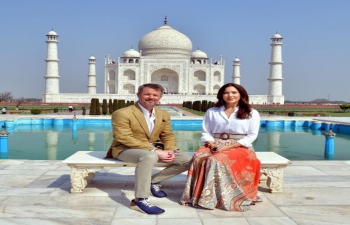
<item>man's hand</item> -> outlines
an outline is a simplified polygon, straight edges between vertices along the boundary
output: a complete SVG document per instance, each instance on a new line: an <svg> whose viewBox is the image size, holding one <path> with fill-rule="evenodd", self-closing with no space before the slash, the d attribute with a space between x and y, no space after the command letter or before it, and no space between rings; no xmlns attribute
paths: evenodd
<svg viewBox="0 0 350 225"><path fill-rule="evenodd" d="M174 160L175 159L175 155L173 150L155 150L154 152L157 154L159 159L164 162L170 162Z"/></svg>

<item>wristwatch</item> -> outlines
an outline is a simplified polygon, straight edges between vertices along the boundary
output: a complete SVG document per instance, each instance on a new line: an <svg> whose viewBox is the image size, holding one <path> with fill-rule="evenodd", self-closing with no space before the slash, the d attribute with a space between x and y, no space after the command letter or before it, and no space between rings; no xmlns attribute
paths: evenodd
<svg viewBox="0 0 350 225"><path fill-rule="evenodd" d="M179 149L175 149L174 151L173 149L174 154L176 155L180 152Z"/></svg>

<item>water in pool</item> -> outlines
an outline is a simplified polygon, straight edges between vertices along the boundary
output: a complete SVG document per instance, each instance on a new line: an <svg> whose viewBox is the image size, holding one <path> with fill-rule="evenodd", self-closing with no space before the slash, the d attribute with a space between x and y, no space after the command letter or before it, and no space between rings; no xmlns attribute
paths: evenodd
<svg viewBox="0 0 350 225"><path fill-rule="evenodd" d="M48 160L62 160L68 157L77 151L106 151L110 145L112 138L111 127L83 126L74 131L70 126L48 127L48 129L36 129L36 127L28 125L14 131L8 136L8 153L2 153L0 158L17 159ZM324 131L316 131L305 128L301 128L295 131L287 130L273 130L262 127L258 137L254 144L255 151L273 151L291 160L323 160L324 156L325 136L323 135ZM184 151L195 151L201 144L200 139L201 135L200 131L188 131L174 130L175 134L178 140L178 146ZM335 138L335 149L334 160L350 160L350 135L337 134Z"/></svg>

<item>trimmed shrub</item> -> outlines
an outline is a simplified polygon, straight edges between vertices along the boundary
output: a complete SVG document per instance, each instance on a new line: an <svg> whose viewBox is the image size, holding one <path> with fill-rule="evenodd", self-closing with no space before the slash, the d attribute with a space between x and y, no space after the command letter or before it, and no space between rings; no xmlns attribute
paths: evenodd
<svg viewBox="0 0 350 225"><path fill-rule="evenodd" d="M294 111L290 111L289 113L288 111L288 116L292 116L291 117L295 116L295 112Z"/></svg>
<svg viewBox="0 0 350 225"><path fill-rule="evenodd" d="M195 101L193 104L192 109L195 110L200 111L201 109L201 101Z"/></svg>
<svg viewBox="0 0 350 225"><path fill-rule="evenodd" d="M84 107L82 107L82 115L86 115L86 108Z"/></svg>
<svg viewBox="0 0 350 225"><path fill-rule="evenodd" d="M54 109L53 107L53 112L56 113L60 110L56 107Z"/></svg>
<svg viewBox="0 0 350 225"><path fill-rule="evenodd" d="M188 101L187 104L187 108L192 109L192 107L193 103L190 101Z"/></svg>
<svg viewBox="0 0 350 225"><path fill-rule="evenodd" d="M108 107L109 113L110 114L114 113L113 112L113 104L112 99L109 99Z"/></svg>
<svg viewBox="0 0 350 225"><path fill-rule="evenodd" d="M119 100L115 99L113 101L113 112L117 110L118 108L118 101Z"/></svg>
<svg viewBox="0 0 350 225"><path fill-rule="evenodd" d="M36 115L41 114L42 110L40 109L31 109L31 114Z"/></svg>
<svg viewBox="0 0 350 225"><path fill-rule="evenodd" d="M99 102L99 100L97 97L96 99L95 102L96 100L95 106L96 108L95 115L101 115L101 106Z"/></svg>
<svg viewBox="0 0 350 225"><path fill-rule="evenodd" d="M91 100L90 106L90 110L89 115L95 115L95 100L93 97Z"/></svg>
<svg viewBox="0 0 350 225"><path fill-rule="evenodd" d="M208 105L208 109L214 107L215 103L216 102L212 102L210 101Z"/></svg>
<svg viewBox="0 0 350 225"><path fill-rule="evenodd" d="M118 105L117 103L118 107L117 105L118 109L124 108L126 103L125 104L125 100L118 100Z"/></svg>
<svg viewBox="0 0 350 225"><path fill-rule="evenodd" d="M103 99L102 108L102 114L105 115L106 115L108 111L108 107L107 100L105 99Z"/></svg>
<svg viewBox="0 0 350 225"><path fill-rule="evenodd" d="M206 112L208 108L208 101L207 100L203 100L201 106L201 110L202 112Z"/></svg>

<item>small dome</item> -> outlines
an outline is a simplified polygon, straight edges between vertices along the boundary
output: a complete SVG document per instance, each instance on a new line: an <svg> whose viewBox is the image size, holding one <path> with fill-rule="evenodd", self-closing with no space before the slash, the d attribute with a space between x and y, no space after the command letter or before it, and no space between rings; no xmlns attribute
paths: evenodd
<svg viewBox="0 0 350 225"><path fill-rule="evenodd" d="M47 35L52 36L57 36L57 33L55 31L51 30L52 31L49 31Z"/></svg>
<svg viewBox="0 0 350 225"><path fill-rule="evenodd" d="M92 56L88 59L97 59L93 56Z"/></svg>
<svg viewBox="0 0 350 225"><path fill-rule="evenodd" d="M166 24L142 37L138 44L139 50L142 50L142 55L153 55L172 54L189 55L192 50L192 42L187 36Z"/></svg>
<svg viewBox="0 0 350 225"><path fill-rule="evenodd" d="M122 57L131 57L135 58L135 57L139 58L141 55L139 52L131 48L132 49L130 49L125 52L124 53Z"/></svg>
<svg viewBox="0 0 350 225"><path fill-rule="evenodd" d="M279 34L277 33L272 37L275 38L281 38L283 37Z"/></svg>
<svg viewBox="0 0 350 225"><path fill-rule="evenodd" d="M236 57L233 61L236 62L240 62L240 59Z"/></svg>
<svg viewBox="0 0 350 225"><path fill-rule="evenodd" d="M193 52L192 51L191 58L203 58L207 59L208 57L206 53L198 49L199 50L197 50Z"/></svg>

